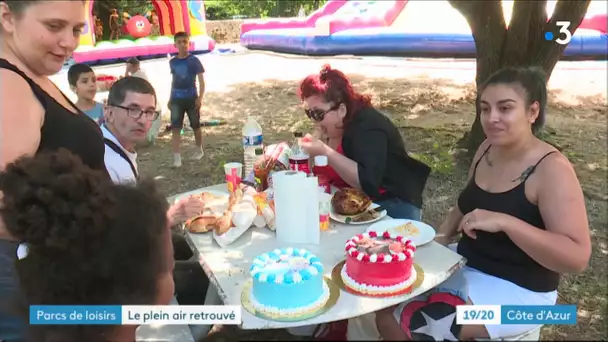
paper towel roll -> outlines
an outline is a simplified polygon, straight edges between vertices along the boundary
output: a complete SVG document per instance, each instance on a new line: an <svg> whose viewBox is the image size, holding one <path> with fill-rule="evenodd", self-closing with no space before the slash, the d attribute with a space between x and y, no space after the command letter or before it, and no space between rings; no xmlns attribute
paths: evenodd
<svg viewBox="0 0 608 342"><path fill-rule="evenodd" d="M318 179L315 177L308 177L304 172L288 171L281 171L273 174L275 210L275 219L277 240L281 243L289 243L318 244L320 239L319 212L318 197Z"/></svg>

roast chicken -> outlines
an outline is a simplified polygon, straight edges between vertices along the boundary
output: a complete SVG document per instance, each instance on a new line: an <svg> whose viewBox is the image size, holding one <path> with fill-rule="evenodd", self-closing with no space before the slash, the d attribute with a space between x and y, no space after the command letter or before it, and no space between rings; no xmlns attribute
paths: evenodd
<svg viewBox="0 0 608 342"><path fill-rule="evenodd" d="M369 207L372 202L370 198L363 192L359 190L352 188L345 188L336 192L333 196L331 201L334 212L338 214L345 215L355 215L359 214L363 212Z"/></svg>

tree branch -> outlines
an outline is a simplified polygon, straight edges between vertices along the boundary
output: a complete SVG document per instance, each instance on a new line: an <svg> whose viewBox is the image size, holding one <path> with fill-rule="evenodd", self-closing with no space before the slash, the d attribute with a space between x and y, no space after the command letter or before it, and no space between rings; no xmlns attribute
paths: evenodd
<svg viewBox="0 0 608 342"><path fill-rule="evenodd" d="M528 59L531 42L538 43L537 37L538 31L542 29L547 20L546 10L547 0L541 1L526 1L521 0L514 1L512 14L506 37L505 48L502 55L507 57L503 62L503 67L525 65Z"/></svg>
<svg viewBox="0 0 608 342"><path fill-rule="evenodd" d="M529 51L534 51L537 46L539 42L544 42L545 25L546 25L548 20L547 13L547 1L546 0L537 2L543 6L537 6L532 8L532 12L531 19L529 23L529 36L526 55L529 57L531 55Z"/></svg>
<svg viewBox="0 0 608 342"><path fill-rule="evenodd" d="M531 64L540 66L549 76L568 45L559 45L553 41L545 41L542 32L553 32L556 37L558 35L556 21L569 21L571 24L569 30L573 36L582 22L590 4L591 0L559 0L557 3L551 18L544 26L541 30L540 36L537 41L541 45L534 50L536 52L530 57Z"/></svg>
<svg viewBox="0 0 608 342"><path fill-rule="evenodd" d="M507 29L500 0L471 1L469 0L448 0L452 7L458 10L465 18L469 24L476 45L477 61L477 72L476 83L478 85L485 81L490 74L500 67L502 62L501 58L506 36Z"/></svg>

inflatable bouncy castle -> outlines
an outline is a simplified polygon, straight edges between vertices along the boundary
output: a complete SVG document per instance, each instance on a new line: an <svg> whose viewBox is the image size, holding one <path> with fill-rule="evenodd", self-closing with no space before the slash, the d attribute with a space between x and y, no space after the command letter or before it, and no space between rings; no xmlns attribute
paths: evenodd
<svg viewBox="0 0 608 342"><path fill-rule="evenodd" d="M174 46L173 34L183 31L190 35L190 49L192 53L205 53L214 50L215 42L206 33L204 4L202 0L151 0L158 16L160 29L160 36L150 37L151 25L146 17L138 15L127 18L125 29L133 39L121 39L114 41L95 42L95 33L92 13L94 0L86 1L85 10L87 21L80 38L80 45L72 56L75 62L80 63L92 64L120 62L132 57L142 59L159 57L178 52Z"/></svg>
<svg viewBox="0 0 608 342"><path fill-rule="evenodd" d="M475 57L476 53L475 43L466 19L445 0L431 1L386 0L376 1L342 0L329 0L323 7L304 18L288 18L246 21L241 27L241 45L253 50L267 50L276 52L309 55L362 55L420 57ZM564 53L564 57L603 60L608 59L608 41L606 4L605 0L592 0L586 17L574 34ZM502 0L505 22L509 22L514 1ZM547 12L550 17L556 4L556 0L549 0L547 6Z"/></svg>

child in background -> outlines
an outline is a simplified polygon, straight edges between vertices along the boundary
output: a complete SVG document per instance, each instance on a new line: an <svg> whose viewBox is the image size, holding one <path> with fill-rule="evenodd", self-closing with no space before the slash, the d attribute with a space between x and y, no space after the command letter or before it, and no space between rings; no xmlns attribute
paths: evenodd
<svg viewBox="0 0 608 342"><path fill-rule="evenodd" d="M150 15L151 31L150 35L153 36L160 36L160 30L159 19L157 14L155 10L152 10Z"/></svg>
<svg viewBox="0 0 608 342"><path fill-rule="evenodd" d="M134 57L127 59L126 64L125 77L129 76L142 78L148 81L148 78L146 74L140 67L140 61L136 58Z"/></svg>
<svg viewBox="0 0 608 342"><path fill-rule="evenodd" d="M137 58L133 57L127 60L126 64L125 77L138 77L149 81L147 75L140 67L140 62ZM153 121L152 125L147 135L147 140L149 144L154 144L156 139L158 136L162 123L162 115L159 115L157 119ZM157 100L157 110L161 111L161 106Z"/></svg>
<svg viewBox="0 0 608 342"><path fill-rule="evenodd" d="M68 81L72 90L77 96L76 107L86 114L89 117L98 123L101 124L103 120L103 113L104 105L94 100L97 92L97 81L96 76L92 68L84 64L73 64L68 71Z"/></svg>
<svg viewBox="0 0 608 342"><path fill-rule="evenodd" d="M103 25L100 18L98 17L96 17L95 22L95 32L96 42L100 42L102 40L103 34Z"/></svg>
<svg viewBox="0 0 608 342"><path fill-rule="evenodd" d="M196 144L196 151L192 157L192 160L199 160L203 158L204 154L202 144L202 131L200 123L200 111L205 90L204 74L205 70L199 59L195 56L189 53L189 37L187 33L183 32L177 32L174 37L174 42L178 52L177 56L170 60L170 69L172 76L172 83L169 104L171 115L172 147L174 158L173 167L180 167L182 164L180 151L181 139L181 131L183 127L184 116L187 114L189 119L190 125L194 133ZM199 90L196 85L197 79L199 83Z"/></svg>
<svg viewBox="0 0 608 342"><path fill-rule="evenodd" d="M109 21L110 35L109 40L112 40L119 39L120 27L119 23L120 17L117 9L112 9L111 14L109 17Z"/></svg>

